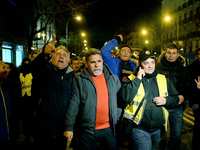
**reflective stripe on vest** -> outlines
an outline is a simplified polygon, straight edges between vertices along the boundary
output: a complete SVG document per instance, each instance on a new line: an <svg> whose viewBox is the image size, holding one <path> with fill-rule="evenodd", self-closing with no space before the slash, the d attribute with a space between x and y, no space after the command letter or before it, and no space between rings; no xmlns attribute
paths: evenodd
<svg viewBox="0 0 200 150"><path fill-rule="evenodd" d="M22 91L22 97L26 94L29 96L31 96L31 92L32 78L33 78L31 73L27 74L26 75L24 78L23 73L20 73L20 79Z"/></svg>
<svg viewBox="0 0 200 150"><path fill-rule="evenodd" d="M124 111L124 113L123 117L133 120L133 122L139 125L143 117L143 115L145 108L147 100L145 99L136 116L136 117L133 118L134 115L140 103L145 95L145 93L144 88L142 83L141 83L138 89L138 91L134 98L133 97L133 102L127 105ZM159 91L159 95L160 97L164 97L168 96L167 85L167 81L165 76L158 73L156 77ZM168 112L163 106L162 108L165 121L165 129L167 132L167 122L169 113ZM130 75L129 78L130 80L134 80L135 78L135 76L134 75Z"/></svg>

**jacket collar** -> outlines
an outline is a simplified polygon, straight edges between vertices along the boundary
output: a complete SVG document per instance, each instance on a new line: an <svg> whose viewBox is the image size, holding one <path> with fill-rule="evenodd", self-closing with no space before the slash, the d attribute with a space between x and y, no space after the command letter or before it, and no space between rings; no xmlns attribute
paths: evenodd
<svg viewBox="0 0 200 150"><path fill-rule="evenodd" d="M66 74L64 75L71 73L75 73L75 71L68 65L66 68ZM54 69L58 74L58 69L51 63L50 64Z"/></svg>

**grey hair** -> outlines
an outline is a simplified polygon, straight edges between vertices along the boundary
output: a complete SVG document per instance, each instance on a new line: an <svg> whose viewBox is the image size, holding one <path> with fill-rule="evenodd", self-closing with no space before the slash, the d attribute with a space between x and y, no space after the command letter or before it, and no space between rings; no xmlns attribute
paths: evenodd
<svg viewBox="0 0 200 150"><path fill-rule="evenodd" d="M90 56L93 55L97 54L101 56L102 58L102 55L99 49L93 48L88 49L85 53L86 61L87 63L88 61Z"/></svg>
<svg viewBox="0 0 200 150"><path fill-rule="evenodd" d="M70 54L70 53L64 45L60 45L56 48L57 50L62 49L68 53L66 54Z"/></svg>

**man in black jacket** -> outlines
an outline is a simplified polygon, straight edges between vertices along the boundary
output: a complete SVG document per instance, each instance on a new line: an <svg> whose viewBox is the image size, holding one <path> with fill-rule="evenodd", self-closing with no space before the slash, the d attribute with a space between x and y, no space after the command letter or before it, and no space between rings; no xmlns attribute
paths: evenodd
<svg viewBox="0 0 200 150"><path fill-rule="evenodd" d="M33 74L32 93L33 99L36 103L34 122L34 130L33 134L37 149L66 149L66 145L67 139L63 136L64 126L64 117L69 103L71 92L71 86L74 74L75 73L72 68L68 66L70 57L69 51L67 50L65 46L59 46L55 49L55 43L56 37L55 35L52 42L47 44L44 48L44 50L32 63L32 74ZM50 55L52 55L51 62L49 63L50 59Z"/></svg>
<svg viewBox="0 0 200 150"><path fill-rule="evenodd" d="M193 110L195 119L193 131L193 137L192 142L193 146L193 150L198 150L200 143L199 145L200 126L200 107L199 109L200 103L199 97L200 91L200 48L197 48L195 51L195 59L196 59L193 63L188 66L188 70L190 75L191 81L191 90L190 101L190 105Z"/></svg>
<svg viewBox="0 0 200 150"><path fill-rule="evenodd" d="M86 66L82 73L79 73L75 75L72 86L72 93L70 103L66 114L65 123L66 126L64 134L68 139L68 142L72 140L74 132L74 125L77 117L79 132L80 136L79 137L81 149L90 150L95 150L97 146L97 142L98 140L102 149L116 150L117 146L115 134L115 127L117 123L118 118L118 114L120 115L120 110L118 113L117 103L117 93L119 90L121 85L120 81L116 75L114 75L106 64L103 64L102 56L99 50L95 49L90 49L86 55Z"/></svg>
<svg viewBox="0 0 200 150"><path fill-rule="evenodd" d="M180 149L181 137L182 131L183 111L183 101L189 99L189 92L190 80L189 75L187 70L181 63L178 59L179 55L178 48L175 44L172 43L167 46L166 51L164 55L165 56L161 58L160 62L156 66L158 73L163 74L172 82L176 89L179 93L179 105L177 108L169 110L169 117L170 127L171 139L170 150L172 149L176 149L176 150Z"/></svg>
<svg viewBox="0 0 200 150"><path fill-rule="evenodd" d="M168 81L164 75L158 74L155 68L155 58L152 53L148 51L144 51L139 54L139 66L134 73L136 75L130 75L128 80L126 84L122 87L120 91L120 95L123 101L127 103L127 107L125 108L123 117L129 119L135 123L132 129L131 136L131 142L128 144L133 144L133 150L155 150L157 147L161 138L161 129L164 125L166 131L167 129L168 111L164 108L172 108L177 107L179 102L178 93L171 82L169 80Z"/></svg>

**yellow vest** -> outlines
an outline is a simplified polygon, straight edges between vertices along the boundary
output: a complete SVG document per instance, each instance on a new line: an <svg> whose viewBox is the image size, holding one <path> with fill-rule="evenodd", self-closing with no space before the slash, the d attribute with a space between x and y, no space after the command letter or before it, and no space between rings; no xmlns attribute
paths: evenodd
<svg viewBox="0 0 200 150"><path fill-rule="evenodd" d="M32 78L33 78L31 73L27 74L26 75L24 78L23 73L20 73L20 79L22 91L22 97L26 94L28 95L26 96L31 96L31 92Z"/></svg>
<svg viewBox="0 0 200 150"><path fill-rule="evenodd" d="M138 112L135 118L133 118L134 115L137 109L140 104L140 103L145 95L145 91L142 83L141 83L138 89L138 91L134 98L132 102L126 106L123 117L126 118L130 119L135 123L138 125L139 125L143 117L143 115L145 108L147 100L145 99ZM159 91L159 95L160 97L164 97L168 96L167 85L167 81L165 76L160 74L157 74L156 79L157 77L157 82ZM164 127L165 125L165 129L167 132L167 122L169 113L168 112L163 106L162 108L165 121ZM130 80L134 80L135 78L135 76L134 75L130 75L129 78Z"/></svg>

